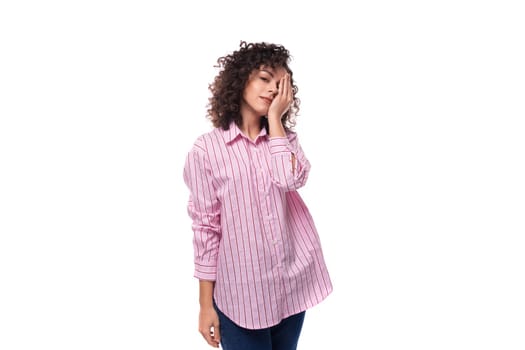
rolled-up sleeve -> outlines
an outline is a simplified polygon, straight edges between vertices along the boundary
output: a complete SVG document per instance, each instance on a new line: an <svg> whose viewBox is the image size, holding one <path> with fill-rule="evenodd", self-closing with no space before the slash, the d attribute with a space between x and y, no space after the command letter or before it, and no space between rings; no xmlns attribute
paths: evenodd
<svg viewBox="0 0 525 350"><path fill-rule="evenodd" d="M310 164L305 155L299 143L296 133L291 132L285 137L273 137L269 139L269 146L271 157L271 173L272 181L278 186L286 191L293 191L305 185L310 169Z"/></svg>
<svg viewBox="0 0 525 350"><path fill-rule="evenodd" d="M220 209L212 181L211 170L206 152L197 142L187 156L184 168L184 180L190 191L190 195L188 203L188 213L192 220L192 227L194 234L193 242L194 246L194 277L203 280L216 280L217 260L221 231L220 230Z"/></svg>

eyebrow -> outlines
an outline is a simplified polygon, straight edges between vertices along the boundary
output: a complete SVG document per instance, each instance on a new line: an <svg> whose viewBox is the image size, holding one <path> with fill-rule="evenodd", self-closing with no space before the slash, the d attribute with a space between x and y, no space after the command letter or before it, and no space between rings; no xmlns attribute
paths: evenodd
<svg viewBox="0 0 525 350"><path fill-rule="evenodd" d="M263 71L271 75L272 79L274 76L274 74L268 70L263 68L262 68L258 70Z"/></svg>

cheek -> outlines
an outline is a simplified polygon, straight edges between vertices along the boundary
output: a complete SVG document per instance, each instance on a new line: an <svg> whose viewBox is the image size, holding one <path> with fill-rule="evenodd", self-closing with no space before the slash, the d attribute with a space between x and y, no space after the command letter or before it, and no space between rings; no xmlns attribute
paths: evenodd
<svg viewBox="0 0 525 350"><path fill-rule="evenodd" d="M245 89L243 93L243 96L245 96L245 98L253 98L253 97L258 95L261 88L256 84L251 84L246 88Z"/></svg>

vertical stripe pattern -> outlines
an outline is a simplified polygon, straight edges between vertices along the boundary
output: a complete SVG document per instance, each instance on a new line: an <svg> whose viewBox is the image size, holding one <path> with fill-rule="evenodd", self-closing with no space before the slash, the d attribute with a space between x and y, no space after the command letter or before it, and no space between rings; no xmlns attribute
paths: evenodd
<svg viewBox="0 0 525 350"><path fill-rule="evenodd" d="M264 128L255 141L248 139L233 122L228 130L216 129L199 137L188 154L184 169L184 180L190 191L188 213L192 220L195 271L194 276L199 279L215 281L214 298L221 311L237 324L247 329L260 329L272 326L289 316L305 310L319 303L331 293L332 286L323 256L320 240L312 217L297 190L305 184L310 169L310 165L299 144L296 132L289 132L286 137L269 138Z"/></svg>

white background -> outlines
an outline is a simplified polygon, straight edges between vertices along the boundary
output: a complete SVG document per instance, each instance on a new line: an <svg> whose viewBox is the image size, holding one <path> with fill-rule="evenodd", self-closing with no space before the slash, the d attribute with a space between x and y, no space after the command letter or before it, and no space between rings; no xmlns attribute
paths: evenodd
<svg viewBox="0 0 525 350"><path fill-rule="evenodd" d="M209 349L197 332L198 290L193 274L192 232L186 210L188 192L182 180L182 163L195 138L211 128L205 116L209 85L215 74L215 59L238 48L240 40L273 42L285 45L295 57L291 64L303 104L297 127L303 147L313 166L308 185L300 191L317 223L335 290L330 297L308 312L298 349L462 349L525 349L525 214L525 107L525 14L516 1L374 1L340 2L124 1L3 1L0 6L0 349Z"/></svg>

